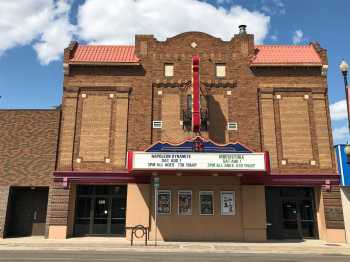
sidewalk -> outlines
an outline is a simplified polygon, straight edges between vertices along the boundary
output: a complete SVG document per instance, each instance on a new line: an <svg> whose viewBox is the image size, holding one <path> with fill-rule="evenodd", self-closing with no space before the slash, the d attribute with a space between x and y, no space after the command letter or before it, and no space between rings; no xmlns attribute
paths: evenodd
<svg viewBox="0 0 350 262"><path fill-rule="evenodd" d="M64 240L58 240L46 239L42 237L24 237L22 238L9 238L0 240L0 254L2 250L31 250L54 251L97 251L114 252L118 251L153 252L203 252L226 253L253 253L286 254L329 254L350 255L350 245L341 243L333 244L318 240L308 240L301 242L284 241L278 242L254 243L215 242L166 242L160 241L156 247L153 241L149 242L149 246L145 246L143 241L136 242L135 246L130 246L130 242L122 238L88 237L76 238L72 238Z"/></svg>

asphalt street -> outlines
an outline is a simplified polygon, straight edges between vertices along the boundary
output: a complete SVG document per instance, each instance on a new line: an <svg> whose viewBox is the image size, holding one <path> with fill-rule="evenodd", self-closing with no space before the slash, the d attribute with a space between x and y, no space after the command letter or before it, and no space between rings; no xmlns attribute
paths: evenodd
<svg viewBox="0 0 350 262"><path fill-rule="evenodd" d="M185 262L189 261L212 262L254 262L252 261L273 262L277 261L284 262L315 262L313 261L321 262L325 261L336 262L350 262L350 256L335 255L316 255L266 254L233 254L211 253L187 253L182 252L172 253L165 252L159 253L140 252L136 251L126 252L88 252L84 251L80 252L65 252L19 251L0 251L0 262L5 261L15 262L18 261L25 261L29 262L40 261L56 262L69 261L81 261L88 262L92 261L105 262L113 261L122 262L156 262L160 261L173 262Z"/></svg>

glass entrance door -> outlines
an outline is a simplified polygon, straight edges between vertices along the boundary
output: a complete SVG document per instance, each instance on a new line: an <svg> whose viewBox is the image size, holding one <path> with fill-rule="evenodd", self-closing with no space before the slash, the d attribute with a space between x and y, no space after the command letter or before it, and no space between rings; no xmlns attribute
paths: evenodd
<svg viewBox="0 0 350 262"><path fill-rule="evenodd" d="M125 236L126 201L126 186L123 185L119 186L98 186L82 185L77 187L76 214L75 218L74 233L76 235L112 235Z"/></svg>
<svg viewBox="0 0 350 262"><path fill-rule="evenodd" d="M299 204L300 222L300 227L301 235L305 238L311 238L315 236L314 230L315 226L314 219L313 204L311 200L300 200L298 204Z"/></svg>
<svg viewBox="0 0 350 262"><path fill-rule="evenodd" d="M283 222L282 226L283 225L284 234L289 236L291 238L298 238L300 234L299 232L298 223L298 219L297 202L295 201L287 200L283 200L282 203Z"/></svg>
<svg viewBox="0 0 350 262"><path fill-rule="evenodd" d="M96 197L95 200L94 214L93 229L93 234L99 234L101 235L110 233L108 229L109 225L109 216L111 212L111 210L110 199L106 197Z"/></svg>
<svg viewBox="0 0 350 262"><path fill-rule="evenodd" d="M313 199L313 192L312 188L302 187L267 187L266 190L267 218L267 235L269 239L294 239L313 238L317 235Z"/></svg>

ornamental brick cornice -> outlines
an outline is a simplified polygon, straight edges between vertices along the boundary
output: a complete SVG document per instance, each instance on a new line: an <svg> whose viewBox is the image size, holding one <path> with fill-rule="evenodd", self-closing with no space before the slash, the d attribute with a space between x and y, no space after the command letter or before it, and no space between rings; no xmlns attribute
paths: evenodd
<svg viewBox="0 0 350 262"><path fill-rule="evenodd" d="M186 89L191 86L191 80L182 80L184 79L177 80L169 79L165 79L159 80L159 79L152 83L153 87L160 88L175 88ZM234 80L220 79L216 79L218 80L205 80L200 82L201 85L207 88L233 88L237 86L237 82Z"/></svg>
<svg viewBox="0 0 350 262"><path fill-rule="evenodd" d="M129 93L132 89L131 85L126 83L69 83L71 84L66 84L64 87L64 91L67 92L77 92L81 90L81 89L88 90L110 91L112 91L122 93Z"/></svg>

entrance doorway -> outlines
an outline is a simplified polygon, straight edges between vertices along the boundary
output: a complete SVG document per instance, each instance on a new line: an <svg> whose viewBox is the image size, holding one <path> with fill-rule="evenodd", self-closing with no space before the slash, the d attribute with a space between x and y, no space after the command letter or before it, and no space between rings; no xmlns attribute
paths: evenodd
<svg viewBox="0 0 350 262"><path fill-rule="evenodd" d="M270 239L296 239L313 238L317 237L315 213L313 192L313 188L301 187L266 187L266 194L267 218L267 237Z"/></svg>
<svg viewBox="0 0 350 262"><path fill-rule="evenodd" d="M46 216L47 212L48 194L48 188L20 187L11 187L10 191L8 208L6 222L6 236L20 236L43 235L45 234Z"/></svg>
<svg viewBox="0 0 350 262"><path fill-rule="evenodd" d="M121 236L125 236L126 203L126 195L127 189L126 185L116 185L110 186L100 185L96 186L90 185L77 185L76 210L74 230L74 235L78 236L89 235L99 235L103 236L108 235Z"/></svg>

